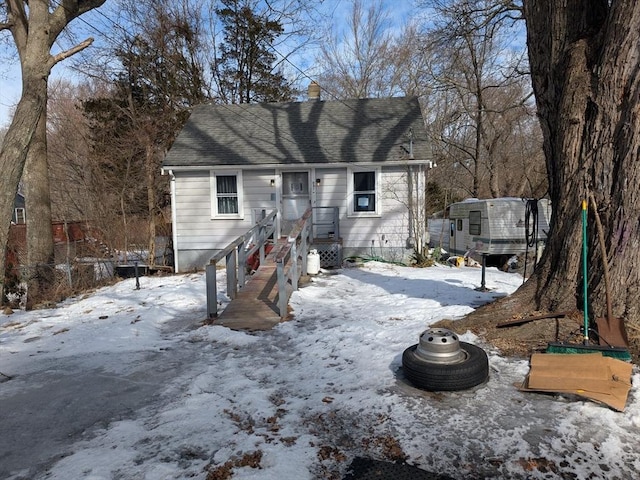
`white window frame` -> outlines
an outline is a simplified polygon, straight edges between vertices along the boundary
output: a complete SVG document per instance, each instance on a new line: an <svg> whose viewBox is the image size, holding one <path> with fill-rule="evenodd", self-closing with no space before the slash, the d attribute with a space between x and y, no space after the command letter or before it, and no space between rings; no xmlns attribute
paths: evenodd
<svg viewBox="0 0 640 480"><path fill-rule="evenodd" d="M210 181L211 203L211 219L244 219L243 194L243 185L242 170L210 170ZM217 177L218 176L235 176L237 184L237 193L238 213L220 213L218 210Z"/></svg>
<svg viewBox="0 0 640 480"><path fill-rule="evenodd" d="M351 217L380 217L382 213L381 208L381 200L382 196L381 187L381 180L382 176L381 171L381 167L369 167L353 168L347 168L348 216ZM354 203L355 192L354 177L354 173L365 173L367 172L373 172L375 175L375 189L373 192L375 196L375 211L356 211Z"/></svg>
<svg viewBox="0 0 640 480"><path fill-rule="evenodd" d="M20 207L16 207L18 208L15 208L15 212L16 224L25 224L26 222L26 215L25 208Z"/></svg>

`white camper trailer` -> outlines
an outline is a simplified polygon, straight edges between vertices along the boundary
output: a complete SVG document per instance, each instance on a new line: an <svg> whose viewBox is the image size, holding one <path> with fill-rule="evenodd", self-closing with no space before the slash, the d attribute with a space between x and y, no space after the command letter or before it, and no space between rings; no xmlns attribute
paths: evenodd
<svg viewBox="0 0 640 480"><path fill-rule="evenodd" d="M537 221L534 226L533 204L527 207L527 199L506 197L486 200L470 199L449 205L449 218L431 218L428 223L432 246L439 246L439 240L442 239L441 247L452 255L469 255L473 256L490 255L511 255L523 253L527 250L527 235L537 234L537 241L544 242L548 231L551 212L551 202L546 199L537 200ZM525 227L528 223L529 232ZM533 228L537 227L536 233Z"/></svg>

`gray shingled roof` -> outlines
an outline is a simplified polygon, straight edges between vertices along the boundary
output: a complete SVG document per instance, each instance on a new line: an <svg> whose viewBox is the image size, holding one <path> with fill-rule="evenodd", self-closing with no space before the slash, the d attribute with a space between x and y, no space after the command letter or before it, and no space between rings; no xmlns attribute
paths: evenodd
<svg viewBox="0 0 640 480"><path fill-rule="evenodd" d="M196 107L171 148L163 163L164 167L229 165L234 166L288 164L324 164L370 162L406 162L408 157L402 146L409 148L409 130L413 131L414 159L429 160L425 128L417 98L397 97L396 98L256 104L224 105L201 105Z"/></svg>

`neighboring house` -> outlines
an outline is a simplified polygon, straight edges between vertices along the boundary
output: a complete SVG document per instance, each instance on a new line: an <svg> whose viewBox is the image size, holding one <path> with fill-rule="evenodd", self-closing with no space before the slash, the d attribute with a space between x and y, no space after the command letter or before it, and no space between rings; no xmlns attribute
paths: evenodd
<svg viewBox="0 0 640 480"><path fill-rule="evenodd" d="M163 162L163 172L171 175L173 239L176 271L186 271L204 266L213 255L248 230L266 214L278 208L277 235L286 235L295 221L310 206L314 207L313 248L341 248L341 255L374 255L396 260L406 259L412 252L413 241L409 224L409 171L422 169L431 162L423 117L417 98L358 99L339 101L322 101L318 98L304 102L222 105L203 105L196 107ZM317 207L337 207L337 224L326 223L334 210Z"/></svg>
<svg viewBox="0 0 640 480"><path fill-rule="evenodd" d="M69 259L79 255L93 256L96 252L95 242L96 234L86 221L52 221L52 238L54 246L54 254L57 263L66 263ZM16 266L27 266L27 230L26 219L25 196L19 192L15 195L14 206L7 245L7 261Z"/></svg>
<svg viewBox="0 0 640 480"><path fill-rule="evenodd" d="M12 218L12 224L26 224L25 196L18 192L15 197L14 204L14 208Z"/></svg>

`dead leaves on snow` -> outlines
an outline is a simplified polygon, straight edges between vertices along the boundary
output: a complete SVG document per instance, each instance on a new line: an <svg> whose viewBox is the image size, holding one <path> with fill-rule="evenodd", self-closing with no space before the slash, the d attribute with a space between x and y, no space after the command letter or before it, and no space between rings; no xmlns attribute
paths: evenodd
<svg viewBox="0 0 640 480"><path fill-rule="evenodd" d="M263 454L261 450L245 453L238 457L230 459L222 465L215 467L210 465L205 469L208 471L206 480L227 480L233 477L233 468L248 467L256 469L262 468L260 464Z"/></svg>

